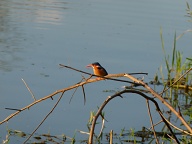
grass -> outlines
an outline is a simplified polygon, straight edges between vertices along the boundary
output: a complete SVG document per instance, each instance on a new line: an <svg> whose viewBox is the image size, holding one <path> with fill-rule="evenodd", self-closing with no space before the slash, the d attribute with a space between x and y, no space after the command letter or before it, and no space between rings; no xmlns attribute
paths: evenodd
<svg viewBox="0 0 192 144"><path fill-rule="evenodd" d="M176 42L178 39L175 31L173 43L172 56L166 54L164 43L162 28L161 27L160 32L161 41L163 53L164 54L164 58L166 66L167 74L167 80L166 82L162 71L162 67L161 66L160 71L162 78L162 80L164 84L171 84L186 72L192 65L192 58L186 58L185 62L183 62L183 57L181 52L177 50L176 49ZM176 84L179 85L191 85L191 80L192 76L190 73L183 78ZM171 62L170 60L171 58Z"/></svg>
<svg viewBox="0 0 192 144"><path fill-rule="evenodd" d="M190 8L190 6L188 2L186 2L187 10L186 8L187 14L187 16L190 18L192 18L192 12ZM192 22L192 20L189 20L187 21Z"/></svg>

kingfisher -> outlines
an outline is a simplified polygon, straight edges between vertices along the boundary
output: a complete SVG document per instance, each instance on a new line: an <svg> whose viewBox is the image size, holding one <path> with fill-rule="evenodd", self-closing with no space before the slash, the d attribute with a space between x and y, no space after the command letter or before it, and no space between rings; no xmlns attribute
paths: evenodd
<svg viewBox="0 0 192 144"><path fill-rule="evenodd" d="M106 72L105 68L102 67L98 62L94 62L94 63L88 65L85 67L92 67L93 69L94 74L100 76L104 76L108 75L107 70Z"/></svg>

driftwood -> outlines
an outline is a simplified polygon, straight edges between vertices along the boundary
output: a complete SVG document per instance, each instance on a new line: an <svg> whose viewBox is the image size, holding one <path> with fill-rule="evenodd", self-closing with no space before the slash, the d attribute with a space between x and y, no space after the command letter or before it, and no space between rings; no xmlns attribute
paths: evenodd
<svg viewBox="0 0 192 144"><path fill-rule="evenodd" d="M115 81L128 83L130 84L144 87L147 91L151 93L152 97L147 96L143 93L139 91L135 90L125 90L107 98L103 104L99 109L96 115L94 116L91 128L89 135L89 144L92 144L93 140L94 128L98 117L101 116L101 113L106 104L112 99L116 97L120 96L125 93L135 93L140 95L146 99L147 101L148 110L152 127L154 132L154 135L156 139L156 143L158 143L155 132L153 124L152 117L150 114L150 108L149 110L148 100L152 101L155 105L162 119L169 129L173 136L173 138L178 144L179 142L174 134L171 129L171 125L173 127L163 115L158 106L158 103L153 99L156 98L162 102L165 106L170 109L170 111L174 113L180 120L187 130L187 131L182 130L182 132L184 132L190 135L192 135L192 129L185 120L180 113L175 110L161 95L156 92L145 83L143 81L139 80L132 76L132 74L148 74L146 73L132 73L128 74L124 73L116 74L110 74L106 76L103 77L88 73L71 67L60 64L61 67L63 67L71 69L91 76L88 78L87 79L83 77L82 81L75 84L66 88L61 89L54 92L53 93L43 97L43 98L36 100L34 96L32 95L34 100L32 103L20 109L19 109L0 122L0 125L8 121L12 118L17 115L21 112L43 101L53 97L58 94L60 93L61 94L58 100L54 106L47 115L27 139L24 143L26 143L28 140L35 132L53 111L63 96L65 92L77 88L81 86L84 97L84 101L85 99L85 94L84 85L91 83L96 82L107 79L107 80L111 80ZM119 77L124 77L129 79L132 81L116 79ZM31 90L28 87L24 80L23 80L30 93L32 94ZM94 77L100 77L99 79L97 78L91 78ZM6 109L10 109L12 108L8 108Z"/></svg>

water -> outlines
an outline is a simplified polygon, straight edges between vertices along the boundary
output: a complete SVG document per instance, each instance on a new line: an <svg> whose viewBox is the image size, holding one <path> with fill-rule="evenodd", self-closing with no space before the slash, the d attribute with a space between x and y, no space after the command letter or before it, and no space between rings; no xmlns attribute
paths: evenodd
<svg viewBox="0 0 192 144"><path fill-rule="evenodd" d="M187 22L190 18L186 17L186 5L185 1L159 1L155 0L139 1L129 0L113 1L105 0L91 1L84 0L80 1L46 0L30 0L26 1L22 0L0 0L0 7L0 77L1 81L0 111L0 115L1 121L13 112L3 109L6 107L17 108L21 108L31 103L33 99L20 78L22 78L26 81L37 99L41 98L59 89L67 87L81 81L81 74L68 69L59 68L59 64L62 63L85 71L92 72L91 70L84 67L88 64L97 61L107 69L108 73L135 72L148 72L149 74L145 81L151 80L161 64L164 64L160 38L160 27L162 27L165 44L167 53L171 53L172 49L173 39L175 31L178 35L186 30L191 28L191 23ZM76 129L87 131L86 124L89 118L89 112L97 109L107 96L114 93L104 93L103 90L121 90L124 84L110 81L102 81L102 82L86 85L85 87L87 99L86 105L83 104L83 95L80 87L69 105L69 102L72 92L66 92L62 100L56 109L41 127L37 133L45 133L49 132L53 135L65 134L72 137ZM132 95L123 99L118 98L109 105L106 109L106 118L109 122L106 125L106 131L113 129L117 131L124 127L128 129L132 128L139 129L144 125L150 125L145 104L145 100L136 95ZM53 100L48 100L35 106L13 118L6 124L0 125L0 140L5 139L6 131L6 127L23 131L30 134L50 110L57 101L58 96ZM188 33L178 41L177 49L183 52L184 57L191 57L191 33ZM84 137L80 133L78 137Z"/></svg>

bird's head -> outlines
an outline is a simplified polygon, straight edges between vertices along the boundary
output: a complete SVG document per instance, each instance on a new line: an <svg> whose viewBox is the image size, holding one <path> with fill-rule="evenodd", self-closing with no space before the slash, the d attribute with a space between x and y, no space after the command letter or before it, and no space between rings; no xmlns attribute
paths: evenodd
<svg viewBox="0 0 192 144"><path fill-rule="evenodd" d="M97 68L102 67L98 62L95 62L86 66L87 68L92 67L93 68L97 67L99 67Z"/></svg>

